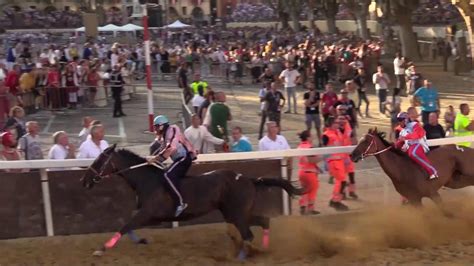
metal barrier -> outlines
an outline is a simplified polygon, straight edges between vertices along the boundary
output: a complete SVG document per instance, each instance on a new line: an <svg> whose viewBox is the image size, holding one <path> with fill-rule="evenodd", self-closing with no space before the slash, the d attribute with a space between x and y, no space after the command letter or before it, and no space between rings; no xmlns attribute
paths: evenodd
<svg viewBox="0 0 474 266"><path fill-rule="evenodd" d="M240 161L280 158L281 178L288 179L288 157L295 157L317 155L325 155L337 153L350 153L354 148L354 146L345 146L343 147L334 147L307 149L296 149L277 151L266 151L239 153L226 153L223 157L223 153L211 154L203 154L199 155L196 163L211 162ZM76 159L72 160L42 160L20 161L0 161L0 170L5 169L40 169L41 179L42 184L41 187L43 197L45 220L46 227L48 236L54 236L54 231L51 200L48 181L48 168L62 168L87 167L91 165L94 160L90 159ZM455 144L461 142L474 142L474 136L461 137L428 140L429 146L435 146L451 144ZM287 192L282 192L282 203L284 215L290 215L290 202Z"/></svg>

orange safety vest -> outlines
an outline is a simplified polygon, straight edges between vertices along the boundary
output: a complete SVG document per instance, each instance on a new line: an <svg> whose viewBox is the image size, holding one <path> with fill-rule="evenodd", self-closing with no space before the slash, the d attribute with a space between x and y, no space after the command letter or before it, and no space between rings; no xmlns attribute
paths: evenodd
<svg viewBox="0 0 474 266"><path fill-rule="evenodd" d="M328 147L335 146L343 146L344 144L344 140L342 134L339 130L327 129L326 129L324 133L324 135L328 137L329 140L327 144ZM344 153L334 153L336 154L331 154L327 159L327 161L340 160L344 159L345 155Z"/></svg>
<svg viewBox="0 0 474 266"><path fill-rule="evenodd" d="M352 132L352 129L348 121L346 121L344 125L344 131L343 133L341 132L343 139L343 146L351 146L352 144L352 140L351 136Z"/></svg>
<svg viewBox="0 0 474 266"><path fill-rule="evenodd" d="M309 156L301 156L300 155L298 164L300 172L301 171L306 171L317 172L317 168L315 163L313 163L309 162L308 157ZM313 148L313 146L310 142L304 141L298 145L298 149L304 149Z"/></svg>

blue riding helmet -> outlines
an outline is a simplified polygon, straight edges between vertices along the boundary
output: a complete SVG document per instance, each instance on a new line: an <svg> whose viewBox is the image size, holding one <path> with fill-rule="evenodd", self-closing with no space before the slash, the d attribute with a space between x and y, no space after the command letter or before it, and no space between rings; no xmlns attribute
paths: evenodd
<svg viewBox="0 0 474 266"><path fill-rule="evenodd" d="M409 119L408 113L406 112L400 112L397 116L397 120L400 122L405 121Z"/></svg>
<svg viewBox="0 0 474 266"><path fill-rule="evenodd" d="M167 117L163 115L159 115L154 118L154 125L156 126L160 126L166 124L170 123L169 122L168 118Z"/></svg>

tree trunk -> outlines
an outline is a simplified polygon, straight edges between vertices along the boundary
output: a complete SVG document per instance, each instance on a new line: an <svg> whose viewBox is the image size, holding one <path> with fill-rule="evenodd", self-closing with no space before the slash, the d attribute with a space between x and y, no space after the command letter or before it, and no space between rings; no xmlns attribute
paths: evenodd
<svg viewBox="0 0 474 266"><path fill-rule="evenodd" d="M287 13L282 11L279 11L279 15L282 25L282 29L286 29L290 28L289 21L289 17Z"/></svg>
<svg viewBox="0 0 474 266"><path fill-rule="evenodd" d="M400 34L399 32L401 47L402 45L402 55L412 60L419 60L420 56L419 52L418 45L415 33L413 31L411 18L412 12L406 10L396 13L397 20L400 27Z"/></svg>
<svg viewBox="0 0 474 266"><path fill-rule="evenodd" d="M367 13L365 12L356 12L357 24L358 31L361 38L366 39L364 40L370 39L370 36L367 25Z"/></svg>
<svg viewBox="0 0 474 266"><path fill-rule="evenodd" d="M309 0L308 3L308 7L307 14L309 22L309 28L313 30L316 29L315 20L314 11L315 5L314 0Z"/></svg>
<svg viewBox="0 0 474 266"><path fill-rule="evenodd" d="M332 34L336 34L337 33L336 22L335 16L328 16L326 20L328 29L328 32Z"/></svg>

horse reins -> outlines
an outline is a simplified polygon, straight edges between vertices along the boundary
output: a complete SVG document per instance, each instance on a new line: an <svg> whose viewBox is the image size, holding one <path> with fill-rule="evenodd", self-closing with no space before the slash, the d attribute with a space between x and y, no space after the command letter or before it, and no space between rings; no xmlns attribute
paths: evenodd
<svg viewBox="0 0 474 266"><path fill-rule="evenodd" d="M371 142L367 148L364 153L362 153L361 157L362 160L367 157L374 156L378 155L387 151L391 149L394 146L389 146L382 150L378 151L376 150L378 149L377 144L375 141L375 136L371 134L366 134L372 138ZM375 144L375 148L376 152L370 153L369 152L370 148Z"/></svg>

